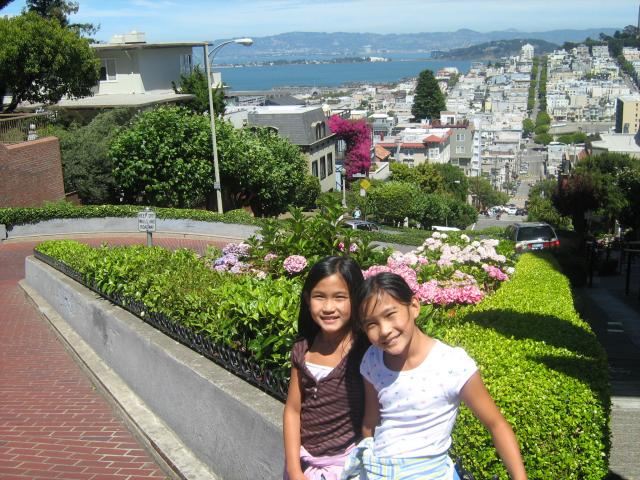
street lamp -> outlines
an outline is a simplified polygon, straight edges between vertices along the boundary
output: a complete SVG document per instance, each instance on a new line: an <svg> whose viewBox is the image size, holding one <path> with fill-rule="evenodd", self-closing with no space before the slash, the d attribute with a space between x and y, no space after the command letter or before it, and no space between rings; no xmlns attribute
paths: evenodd
<svg viewBox="0 0 640 480"><path fill-rule="evenodd" d="M251 46L254 41L250 38L240 38L226 41L216 46L209 52L208 47L208 43L204 45L205 57L205 65L208 91L209 107L213 157L214 173L214 188L216 192L216 200L218 213L223 214L220 176L219 171L215 125L215 114L213 104L211 77L211 65L216 54L219 50L225 46L233 43L246 46Z"/></svg>

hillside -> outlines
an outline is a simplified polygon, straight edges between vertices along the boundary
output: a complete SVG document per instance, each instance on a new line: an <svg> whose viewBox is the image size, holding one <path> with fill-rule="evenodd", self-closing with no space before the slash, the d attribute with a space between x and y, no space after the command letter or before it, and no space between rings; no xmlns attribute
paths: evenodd
<svg viewBox="0 0 640 480"><path fill-rule="evenodd" d="M254 37L254 45L249 49L235 45L231 45L220 52L217 56L220 60L235 58L253 59L302 58L320 57L333 58L344 56L356 56L405 54L429 56L432 51L448 51L501 40L535 39L560 45L567 41L583 41L586 37L597 38L600 33L612 34L615 30L611 28L598 28L579 30L558 30L542 32L521 32L514 30L479 32L468 29L462 29L452 32L432 32L389 34L332 32L292 32L262 37ZM215 43L219 43L225 39L217 39Z"/></svg>
<svg viewBox="0 0 640 480"><path fill-rule="evenodd" d="M437 59L458 60L494 60L503 57L518 55L523 45L528 43L534 46L535 55L549 53L556 49L560 48L559 45L542 40L534 39L520 39L518 40L501 40L484 43L465 48L459 48L444 52L433 52L432 57Z"/></svg>

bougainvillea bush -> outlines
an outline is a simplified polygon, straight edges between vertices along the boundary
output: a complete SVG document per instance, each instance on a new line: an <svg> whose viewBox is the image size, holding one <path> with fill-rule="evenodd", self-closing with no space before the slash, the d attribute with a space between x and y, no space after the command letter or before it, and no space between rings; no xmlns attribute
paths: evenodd
<svg viewBox="0 0 640 480"><path fill-rule="evenodd" d="M345 119L337 115L333 115L328 122L330 130L335 133L338 139L343 140L346 144L345 163L346 173L349 180L353 179L352 174L368 172L371 165L371 130L367 123L364 119L360 120L351 120Z"/></svg>

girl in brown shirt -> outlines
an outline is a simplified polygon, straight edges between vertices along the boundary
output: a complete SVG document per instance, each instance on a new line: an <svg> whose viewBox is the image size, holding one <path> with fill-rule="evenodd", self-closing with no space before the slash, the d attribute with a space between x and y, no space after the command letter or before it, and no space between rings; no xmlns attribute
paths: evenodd
<svg viewBox="0 0 640 480"><path fill-rule="evenodd" d="M361 437L364 395L363 384L359 371L359 364L368 345L364 337L358 330L353 320L352 302L364 280L359 265L349 257L326 257L312 267L303 286L298 324L299 338L293 346L291 378L284 413L285 479L295 480L314 479L339 480L345 458Z"/></svg>

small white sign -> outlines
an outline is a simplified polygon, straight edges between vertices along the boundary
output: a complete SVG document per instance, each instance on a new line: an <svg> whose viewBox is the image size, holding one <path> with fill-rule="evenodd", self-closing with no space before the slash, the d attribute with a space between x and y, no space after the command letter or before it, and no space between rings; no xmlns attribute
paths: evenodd
<svg viewBox="0 0 640 480"><path fill-rule="evenodd" d="M138 230L148 232L156 232L156 211L146 210L144 211L138 212Z"/></svg>
<svg viewBox="0 0 640 480"><path fill-rule="evenodd" d="M352 174L352 177L355 178L365 178L366 176L366 174L362 173L356 173Z"/></svg>

